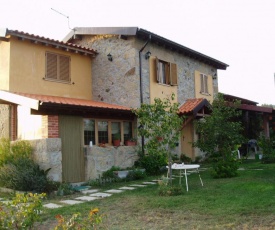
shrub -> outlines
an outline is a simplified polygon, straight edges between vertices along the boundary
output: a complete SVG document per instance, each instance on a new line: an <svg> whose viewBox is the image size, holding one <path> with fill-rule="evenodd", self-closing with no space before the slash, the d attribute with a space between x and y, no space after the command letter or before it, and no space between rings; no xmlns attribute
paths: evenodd
<svg viewBox="0 0 275 230"><path fill-rule="evenodd" d="M161 171L161 169L162 167L167 165L167 157L163 154L151 154L147 155L144 155L140 157L138 164L141 168L145 168L147 174L148 173L150 175L158 175Z"/></svg>
<svg viewBox="0 0 275 230"><path fill-rule="evenodd" d="M118 171L122 169L121 168L116 166L112 166L110 169L104 172L103 171L102 177L105 178L112 178L117 177L114 175L114 171Z"/></svg>
<svg viewBox="0 0 275 230"><path fill-rule="evenodd" d="M138 169L134 169L134 170L129 171L128 176L127 174L126 180L130 180L129 181L133 180L137 180L146 178L147 174L146 176L146 172L143 171Z"/></svg>
<svg viewBox="0 0 275 230"><path fill-rule="evenodd" d="M72 185L68 183L64 183L60 184L58 188L57 193L58 196L69 195L73 194L75 191Z"/></svg>
<svg viewBox="0 0 275 230"><path fill-rule="evenodd" d="M50 182L49 178L47 176L49 169L45 170L40 169L39 165L35 163L32 159L22 157L17 159L12 163L8 163L4 165L0 168L0 184L5 187L17 190L24 191L47 192L51 192L54 188L54 184Z"/></svg>
<svg viewBox="0 0 275 230"><path fill-rule="evenodd" d="M0 206L0 229L31 229L36 221L40 220L40 215L42 207L42 200L46 194L34 194L30 193L28 194L16 194L12 201L7 204L1 203Z"/></svg>
<svg viewBox="0 0 275 230"><path fill-rule="evenodd" d="M275 163L275 153L273 150L273 153L267 154L263 154L261 161L263 164Z"/></svg>
<svg viewBox="0 0 275 230"><path fill-rule="evenodd" d="M22 158L31 158L32 148L29 142L27 141L18 141L11 143L9 139L3 138L0 141L0 166L1 166L8 163L12 163Z"/></svg>
<svg viewBox="0 0 275 230"><path fill-rule="evenodd" d="M187 164L192 162L192 159L184 154L183 153L180 155L180 159L183 163Z"/></svg>
<svg viewBox="0 0 275 230"><path fill-rule="evenodd" d="M236 159L234 158L224 159L219 159L218 161L216 157L216 162L213 162L212 168L213 166L212 175L215 178L228 178L238 176L238 172L237 170L239 167L240 162Z"/></svg>

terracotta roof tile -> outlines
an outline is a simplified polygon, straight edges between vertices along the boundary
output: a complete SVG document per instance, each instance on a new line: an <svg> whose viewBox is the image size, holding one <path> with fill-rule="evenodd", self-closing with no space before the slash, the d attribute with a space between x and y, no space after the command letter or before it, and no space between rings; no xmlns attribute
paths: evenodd
<svg viewBox="0 0 275 230"><path fill-rule="evenodd" d="M36 94L20 93L14 93L25 97L26 97L34 99L39 101L43 103L58 104L62 105L81 106L86 107L101 108L119 110L129 111L132 109L131 108L119 105L112 104L90 100L73 98L61 97L57 96L41 95Z"/></svg>
<svg viewBox="0 0 275 230"><path fill-rule="evenodd" d="M97 51L86 47L74 44L52 39L41 36L36 35L16 30L7 30L7 35L10 35L20 37L31 40L40 42L54 45L63 47L64 48L72 49L76 49L79 51L80 51L95 55L97 54Z"/></svg>
<svg viewBox="0 0 275 230"><path fill-rule="evenodd" d="M180 106L179 111L179 113L185 114L188 113L193 113L194 111L202 102L206 101L206 99L202 98L195 98L193 99L187 99L185 103L184 104Z"/></svg>

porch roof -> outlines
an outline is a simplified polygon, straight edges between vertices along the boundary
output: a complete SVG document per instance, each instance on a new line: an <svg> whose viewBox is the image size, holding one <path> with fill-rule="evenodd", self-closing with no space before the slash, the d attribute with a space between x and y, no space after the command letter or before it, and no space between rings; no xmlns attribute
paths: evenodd
<svg viewBox="0 0 275 230"><path fill-rule="evenodd" d="M57 113L65 110L69 110L72 112L76 113L77 111L82 113L89 112L93 112L93 114L97 114L100 112L114 112L118 113L127 114L133 116L131 108L124 106L102 102L91 100L81 99L75 98L71 98L56 96L45 95L33 94L19 92L15 92L1 91L0 89L0 103L9 103L26 106L34 110L44 113L48 110L48 112L53 110ZM33 112L37 114L39 112Z"/></svg>
<svg viewBox="0 0 275 230"><path fill-rule="evenodd" d="M186 102L181 105L179 109L179 113L182 114L190 114L197 115L197 114L202 108L206 106L206 107L210 106L210 103L204 98L195 98L191 99L187 99Z"/></svg>

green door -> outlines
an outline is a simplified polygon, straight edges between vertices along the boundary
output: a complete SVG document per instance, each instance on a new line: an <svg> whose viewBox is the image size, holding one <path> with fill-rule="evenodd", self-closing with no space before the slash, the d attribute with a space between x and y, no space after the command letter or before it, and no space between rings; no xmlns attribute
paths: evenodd
<svg viewBox="0 0 275 230"><path fill-rule="evenodd" d="M85 166L84 162L83 143L83 120L81 117L67 116L59 116L59 130L62 143L62 174L64 182L81 182L85 180Z"/></svg>

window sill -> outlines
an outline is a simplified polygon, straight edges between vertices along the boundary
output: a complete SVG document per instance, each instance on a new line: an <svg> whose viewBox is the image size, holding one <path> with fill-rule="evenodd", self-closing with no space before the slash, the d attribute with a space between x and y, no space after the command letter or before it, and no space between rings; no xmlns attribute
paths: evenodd
<svg viewBox="0 0 275 230"><path fill-rule="evenodd" d="M200 94L207 96L211 96L211 94L203 92L200 92Z"/></svg>
<svg viewBox="0 0 275 230"><path fill-rule="evenodd" d="M156 83L159 85L170 87L171 87L171 85L162 83Z"/></svg>
<svg viewBox="0 0 275 230"><path fill-rule="evenodd" d="M74 82L66 81L51 79L47 78L43 78L43 80L53 82L67 84L71 84L69 85L76 84Z"/></svg>

